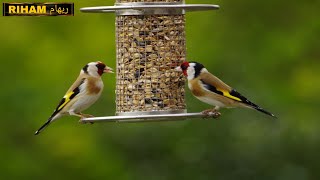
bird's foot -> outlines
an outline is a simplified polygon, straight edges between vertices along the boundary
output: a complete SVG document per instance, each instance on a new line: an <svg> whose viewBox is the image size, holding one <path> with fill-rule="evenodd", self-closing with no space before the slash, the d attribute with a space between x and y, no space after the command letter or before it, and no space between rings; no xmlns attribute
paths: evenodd
<svg viewBox="0 0 320 180"><path fill-rule="evenodd" d="M213 117L213 118L217 118L221 116L221 113L219 112L215 109L209 109L202 111L202 114L204 114L206 118Z"/></svg>
<svg viewBox="0 0 320 180"><path fill-rule="evenodd" d="M81 114L82 116L82 118L91 118L95 116L88 114L87 114Z"/></svg>
<svg viewBox="0 0 320 180"><path fill-rule="evenodd" d="M82 120L85 118L91 118L95 116L88 114L81 114L81 119L80 117L79 123L84 124L89 123ZM91 124L93 124L93 122L88 122Z"/></svg>

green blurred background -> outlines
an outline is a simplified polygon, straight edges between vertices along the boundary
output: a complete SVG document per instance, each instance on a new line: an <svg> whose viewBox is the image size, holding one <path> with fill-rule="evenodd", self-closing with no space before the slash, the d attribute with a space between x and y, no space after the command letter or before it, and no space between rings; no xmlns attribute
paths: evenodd
<svg viewBox="0 0 320 180"><path fill-rule="evenodd" d="M154 180L177 179L275 179L279 180L310 179L320 179L320 137L319 133L320 87L320 18L320 0L296 1L261 1L251 0L233 1L187 0L187 3L207 3L218 4L222 7L219 11L187 13L187 59L201 62L212 72L250 99L278 116L277 121L261 113L246 109L230 109L222 110L223 116L218 120L194 120L178 122L130 124L104 124L84 125L78 124L78 117L66 117L54 123L38 136L33 135L34 131L45 122L65 92L77 76L80 70L87 62L100 60L115 68L115 39L114 14L96 14L80 13L79 8L88 6L113 5L114 1L106 0L92 0L84 2L75 2L75 17L0 17L0 31L1 79L3 83L1 88L0 165L0 179L150 179ZM103 77L106 87L101 99L85 112L98 116L113 115L115 110L115 75L108 74ZM187 101L189 112L198 112L210 107L193 98L188 90Z"/></svg>

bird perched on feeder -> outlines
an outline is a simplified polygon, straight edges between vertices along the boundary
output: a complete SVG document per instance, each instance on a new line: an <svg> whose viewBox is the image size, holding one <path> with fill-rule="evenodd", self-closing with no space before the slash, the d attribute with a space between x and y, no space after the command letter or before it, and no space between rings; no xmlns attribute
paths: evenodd
<svg viewBox="0 0 320 180"><path fill-rule="evenodd" d="M107 66L103 63L99 61L95 62L91 62L86 65L81 69L80 74L76 80L69 89L66 93L53 113L49 118L46 123L41 126L35 133L35 135L39 134L40 132L52 122L63 116L67 115L71 115L80 117L81 119L87 117L93 117L92 115L84 114L80 113L84 110L88 108L97 101L101 94L104 85L101 77L103 73L113 73L111 68Z"/></svg>
<svg viewBox="0 0 320 180"><path fill-rule="evenodd" d="M203 65L197 62L183 62L180 66L176 67L176 70L182 72L187 77L188 81L188 86L194 96L201 101L211 105L216 106L214 108L203 111L204 114L208 115L212 113L214 117L219 117L221 114L217 111L222 107L230 108L233 107L242 107L254 109L261 112L271 116L276 117L273 114L263 109L257 105L253 103L239 93L237 91L226 84L218 78L210 73Z"/></svg>

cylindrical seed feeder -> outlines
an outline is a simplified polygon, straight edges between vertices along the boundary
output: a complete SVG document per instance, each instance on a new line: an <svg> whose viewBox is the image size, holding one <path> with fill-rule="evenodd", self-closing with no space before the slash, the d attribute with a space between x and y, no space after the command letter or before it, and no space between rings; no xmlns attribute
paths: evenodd
<svg viewBox="0 0 320 180"><path fill-rule="evenodd" d="M168 117L174 117L174 119L186 117L195 117L204 116L200 113L187 113L185 101L185 79L181 73L175 71L174 68L186 60L185 20L185 11L190 10L201 10L218 9L217 5L185 5L183 0L117 0L115 6L107 6L80 8L84 12L116 12L116 54L117 64L116 87L116 116L103 117L97 118L89 118L82 120L92 122L104 120L111 121L123 121L127 122L138 121L145 121L159 119L169 120Z"/></svg>
<svg viewBox="0 0 320 180"><path fill-rule="evenodd" d="M180 64L185 61L186 50L185 41L185 17L181 14L160 15L148 14L141 15L118 15L116 19L117 58L116 110L118 115L170 114L175 113L186 113L186 108L184 94L184 79L181 74L174 70L175 66ZM119 0L118 3L127 2L126 0ZM170 1L174 2L176 0L168 0Z"/></svg>

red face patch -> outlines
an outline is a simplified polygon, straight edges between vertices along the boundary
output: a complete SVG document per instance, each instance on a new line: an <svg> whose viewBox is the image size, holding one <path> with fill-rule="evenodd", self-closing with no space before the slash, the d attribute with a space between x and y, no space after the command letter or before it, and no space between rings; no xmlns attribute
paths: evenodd
<svg viewBox="0 0 320 180"><path fill-rule="evenodd" d="M180 67L181 67L182 70L184 75L187 76L189 76L187 74L187 70L189 66L189 62L185 61L187 62L183 62Z"/></svg>
<svg viewBox="0 0 320 180"><path fill-rule="evenodd" d="M101 76L103 73L106 66L104 63L100 62L97 62L99 63L95 66L98 68L98 74Z"/></svg>

